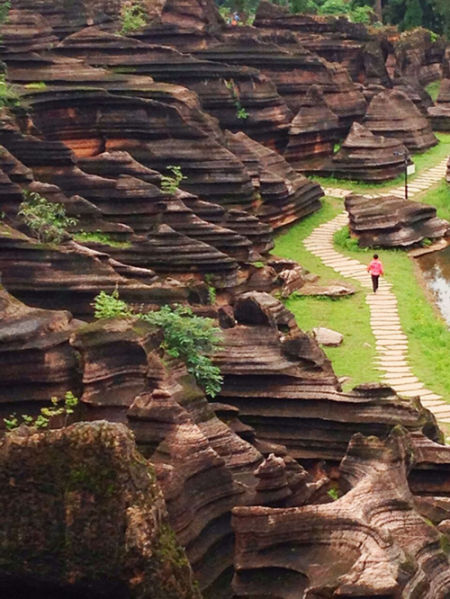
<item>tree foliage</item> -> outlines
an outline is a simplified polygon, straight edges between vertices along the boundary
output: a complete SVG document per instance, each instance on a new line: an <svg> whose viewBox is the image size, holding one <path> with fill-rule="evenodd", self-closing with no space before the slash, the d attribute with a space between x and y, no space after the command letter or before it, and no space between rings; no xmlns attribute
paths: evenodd
<svg viewBox="0 0 450 599"><path fill-rule="evenodd" d="M381 12L384 23L398 25L401 30L405 30L420 26L440 34L444 33L450 38L450 0L271 0L274 4L286 7L293 13L307 13L329 15L344 15L354 22L368 23L378 19ZM218 4L232 12L236 11L245 18L255 13L259 4L259 0L215 0Z"/></svg>

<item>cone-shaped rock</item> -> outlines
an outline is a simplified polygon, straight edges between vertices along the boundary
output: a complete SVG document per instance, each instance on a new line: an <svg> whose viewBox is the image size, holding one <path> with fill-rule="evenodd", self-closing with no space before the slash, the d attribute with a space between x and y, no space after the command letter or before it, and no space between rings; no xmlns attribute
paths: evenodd
<svg viewBox="0 0 450 599"><path fill-rule="evenodd" d="M418 109L405 93L397 89L383 91L376 95L372 100L368 108L364 121L367 128L374 133L399 139L412 151L422 151L437 144L438 140L433 133L427 119L423 117Z"/></svg>
<svg viewBox="0 0 450 599"><path fill-rule="evenodd" d="M337 177L367 181L383 181L395 178L404 171L404 155L407 151L406 147L397 139L391 139L371 133L366 127L358 123L354 123L350 132L339 151L323 170L330 173Z"/></svg>
<svg viewBox="0 0 450 599"><path fill-rule="evenodd" d="M341 129L338 116L331 110L326 102L322 89L314 84L309 90L301 108L291 124L289 135L289 142L284 155L286 160L297 170L303 171L314 170L321 167L325 158L332 156L334 144L338 139Z"/></svg>

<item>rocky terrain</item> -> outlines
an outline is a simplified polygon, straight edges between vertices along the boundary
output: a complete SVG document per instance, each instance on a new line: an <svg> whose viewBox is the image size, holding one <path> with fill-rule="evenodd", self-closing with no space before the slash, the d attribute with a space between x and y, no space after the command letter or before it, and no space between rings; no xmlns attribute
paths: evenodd
<svg viewBox="0 0 450 599"><path fill-rule="evenodd" d="M299 264L271 255L276 232L321 209L323 189L306 175L312 173L366 181L386 181L401 174L410 151L424 150L436 143L434 111L445 110L445 83L435 108L420 86L443 75L444 46L418 34L402 43L344 19L295 15L262 0L253 26L227 26L212 0L163 0L145 3L145 26L121 32L125 1L13 0L8 19L0 29L6 96L0 111L0 416L7 429L0 436L1 479L0 584L11 597L96 597L150 599L329 598L443 599L450 594L449 544L450 456L434 416L417 399L400 398L391 387L369 382L345 392L323 350L280 300L292 294L345 295L356 291L341 281L327 287ZM403 246L446 234L447 224L436 218L434 209L391 198L366 199L353 196L347 200L352 230L369 244ZM166 326L154 318L170 305L198 327L190 335L216 329L220 340L206 351L209 367L220 371L220 385L212 390L200 378L204 361L190 362L168 342ZM51 218L38 226L24 216L27 204L61 207L68 221L58 236ZM100 293L106 294L110 312L95 318Z"/></svg>

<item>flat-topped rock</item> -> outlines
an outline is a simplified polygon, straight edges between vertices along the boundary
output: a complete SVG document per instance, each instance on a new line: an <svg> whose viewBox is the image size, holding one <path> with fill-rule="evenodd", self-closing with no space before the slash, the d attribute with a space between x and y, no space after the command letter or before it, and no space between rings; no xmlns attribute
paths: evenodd
<svg viewBox="0 0 450 599"><path fill-rule="evenodd" d="M407 247L421 242L426 238L435 239L445 237L450 224L436 216L436 208L422 203L410 201L390 196L374 199L368 199L362 196L350 195L345 200L345 206L349 215L351 232L358 237L361 247ZM384 306L396 303L376 298L377 306L380 302Z"/></svg>

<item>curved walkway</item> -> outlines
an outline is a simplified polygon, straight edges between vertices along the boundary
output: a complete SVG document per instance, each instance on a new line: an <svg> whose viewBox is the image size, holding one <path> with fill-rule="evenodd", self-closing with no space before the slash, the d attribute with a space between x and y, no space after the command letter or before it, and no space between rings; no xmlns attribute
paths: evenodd
<svg viewBox="0 0 450 599"><path fill-rule="evenodd" d="M450 423L450 405L426 387L412 372L408 362L408 339L402 329L397 307L397 300L390 285L383 277L377 294L368 293L366 299L370 309L370 322L376 343L376 354L377 368L383 372L383 381L392 386L396 392L405 397L420 396L424 406L431 410L439 421ZM357 280L363 287L371 289L371 283L366 266L357 260L343 255L334 249L333 240L334 233L349 223L347 212L343 212L332 220L319 226L303 241L306 249L322 260L324 264L332 268L340 274ZM411 197L436 183L445 176L447 159L440 164L424 172L424 174L416 178L410 188ZM344 197L352 192L348 190L325 189L326 195ZM383 193L392 195L396 189ZM367 197L376 197L383 194L377 194Z"/></svg>

